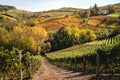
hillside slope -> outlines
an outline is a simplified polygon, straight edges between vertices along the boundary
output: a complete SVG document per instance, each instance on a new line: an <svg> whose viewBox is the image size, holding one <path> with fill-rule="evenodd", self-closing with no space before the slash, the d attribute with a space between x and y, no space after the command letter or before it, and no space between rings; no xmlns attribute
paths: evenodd
<svg viewBox="0 0 120 80"><path fill-rule="evenodd" d="M4 11L16 9L16 7L7 5L0 5L0 11Z"/></svg>

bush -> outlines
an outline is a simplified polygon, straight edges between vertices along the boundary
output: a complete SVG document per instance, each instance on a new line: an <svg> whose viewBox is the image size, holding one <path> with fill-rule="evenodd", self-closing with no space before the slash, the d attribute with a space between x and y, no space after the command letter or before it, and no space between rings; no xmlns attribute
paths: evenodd
<svg viewBox="0 0 120 80"><path fill-rule="evenodd" d="M23 78L31 78L34 73L40 68L41 62L41 58L42 60L41 56L30 56L30 53L29 52L23 53L21 55L21 61L22 63L20 67L20 57L19 55L21 51L17 50L19 49L13 48L14 49L10 51L8 50L1 50L0 53L0 78L7 79L17 80L20 79L20 69L22 69L22 74Z"/></svg>

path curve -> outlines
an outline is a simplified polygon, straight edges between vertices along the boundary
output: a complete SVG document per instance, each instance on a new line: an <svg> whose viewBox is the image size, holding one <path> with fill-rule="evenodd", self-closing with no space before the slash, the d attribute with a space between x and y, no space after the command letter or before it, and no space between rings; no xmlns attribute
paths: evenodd
<svg viewBox="0 0 120 80"><path fill-rule="evenodd" d="M59 68L49 63L45 57L43 57L42 60L42 64L39 71L37 72L33 78L33 80L90 80L88 79L89 77L90 76L85 76L87 77L83 76L82 75L81 77L79 72L74 72L62 69L63 68Z"/></svg>

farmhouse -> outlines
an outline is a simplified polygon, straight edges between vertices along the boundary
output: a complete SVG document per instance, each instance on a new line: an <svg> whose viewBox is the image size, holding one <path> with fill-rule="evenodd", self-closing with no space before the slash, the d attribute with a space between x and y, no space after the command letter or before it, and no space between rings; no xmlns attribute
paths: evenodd
<svg viewBox="0 0 120 80"><path fill-rule="evenodd" d="M99 12L100 15L105 15L109 14L109 10L106 9Z"/></svg>

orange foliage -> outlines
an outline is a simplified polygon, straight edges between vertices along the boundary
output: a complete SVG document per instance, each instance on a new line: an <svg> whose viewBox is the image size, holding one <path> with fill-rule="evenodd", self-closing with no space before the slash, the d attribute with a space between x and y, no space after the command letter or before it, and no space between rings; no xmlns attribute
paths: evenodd
<svg viewBox="0 0 120 80"><path fill-rule="evenodd" d="M46 29L47 30L57 30L61 28L63 26L79 26L80 25L80 21L81 23L83 19L82 18L78 18L73 17L69 18L59 18L50 22L46 23L43 23L37 26L40 26Z"/></svg>
<svg viewBox="0 0 120 80"><path fill-rule="evenodd" d="M95 26L101 23L101 21L99 20L88 20L88 23L87 24Z"/></svg>

